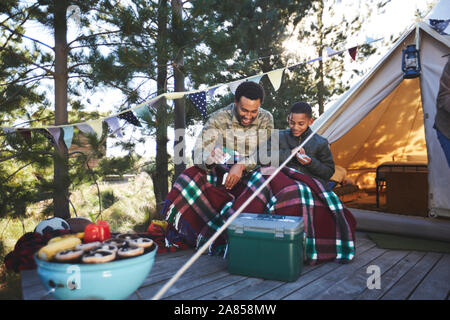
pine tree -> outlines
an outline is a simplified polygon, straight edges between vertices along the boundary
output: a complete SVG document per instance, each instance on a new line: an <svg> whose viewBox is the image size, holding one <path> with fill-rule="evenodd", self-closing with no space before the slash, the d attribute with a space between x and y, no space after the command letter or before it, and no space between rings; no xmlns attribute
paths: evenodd
<svg viewBox="0 0 450 320"><path fill-rule="evenodd" d="M84 48L92 44L101 37L119 31L107 30L87 35L86 31L90 26L90 15L93 11L102 12L106 10L101 1L40 0L31 2L6 1L0 7L0 12L4 18L0 25L3 41L0 51L2 90L3 98L0 102L0 109L3 121L1 126L11 126L19 118L26 118L29 124L34 127L63 124L98 117L99 113L87 115L81 112L85 106L82 100L83 82L90 64L83 53ZM67 219L70 215L69 204L69 188L71 184L83 181L92 171L86 172L85 167L86 159L78 154L69 154L61 136L54 147L36 130L24 130L4 136L2 141L1 162L5 168L7 163L17 164L17 170L9 174L8 170L1 172L2 185L7 191L1 199L1 214L23 214L27 204L53 198L53 214ZM53 35L54 45L46 43L48 36L37 40L26 35L26 22L32 22ZM81 31L73 41L67 42L67 18L71 10ZM49 84L48 80L52 80L53 102L48 101L45 93L38 93L44 84ZM68 111L68 103L72 104L72 116ZM53 167L53 180L51 172Z"/></svg>
<svg viewBox="0 0 450 320"><path fill-rule="evenodd" d="M318 117L324 112L325 106L329 101L349 89L349 82L351 78L344 78L346 53L337 55L327 58L326 47L337 51L342 50L347 47L349 43L361 30L363 24L369 17L372 11L366 9L367 14L362 14L361 9L365 6L381 9L386 3L382 4L379 0L377 7L373 4L377 1L360 1L357 3L352 3L352 7L355 13L350 22L346 17L342 8L340 16L336 11L345 4L338 0L314 0L310 11L301 22L298 27L298 40L303 48L314 47L314 57L323 57L323 59L305 67L309 74L307 81L311 88L308 98L312 106L317 106ZM376 49L369 45L363 45L358 48L358 56L361 58L374 53ZM355 75L361 72L354 70ZM359 7L359 10L354 8ZM303 57L305 60L305 53Z"/></svg>

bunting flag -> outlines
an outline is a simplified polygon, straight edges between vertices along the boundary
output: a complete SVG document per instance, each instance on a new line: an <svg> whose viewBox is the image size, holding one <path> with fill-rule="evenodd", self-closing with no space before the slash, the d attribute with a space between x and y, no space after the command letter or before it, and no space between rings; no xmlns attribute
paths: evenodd
<svg viewBox="0 0 450 320"><path fill-rule="evenodd" d="M42 129L44 128L36 130L38 131L38 132L43 134L47 139L47 140L53 144L54 144L54 141L52 136L47 129Z"/></svg>
<svg viewBox="0 0 450 320"><path fill-rule="evenodd" d="M137 117L146 122L148 122L150 121L152 117L149 109L149 105L146 104L134 110L137 116Z"/></svg>
<svg viewBox="0 0 450 320"><path fill-rule="evenodd" d="M372 42L375 40L373 38L366 36L365 39L366 37L366 42L365 43L367 44Z"/></svg>
<svg viewBox="0 0 450 320"><path fill-rule="evenodd" d="M27 143L31 142L31 132L30 130L18 129L17 131L24 139Z"/></svg>
<svg viewBox="0 0 450 320"><path fill-rule="evenodd" d="M445 31L448 26L450 22L450 19L445 20L429 19L430 26L442 35L447 35L447 33Z"/></svg>
<svg viewBox="0 0 450 320"><path fill-rule="evenodd" d="M250 81L254 82L259 83L263 75L261 74L262 75L253 76L255 77L248 78L248 81Z"/></svg>
<svg viewBox="0 0 450 320"><path fill-rule="evenodd" d="M330 57L339 53L341 52L337 51L336 51L332 49L329 47L325 47L326 52L328 57Z"/></svg>
<svg viewBox="0 0 450 320"><path fill-rule="evenodd" d="M200 92L189 94L189 98L200 112L205 119L207 115L206 106L206 93L207 92L203 91L201 92Z"/></svg>
<svg viewBox="0 0 450 320"><path fill-rule="evenodd" d="M103 122L100 118L99 120L93 120L87 121L87 123L93 130L97 137L97 139L100 139L102 137L103 131Z"/></svg>
<svg viewBox="0 0 450 320"><path fill-rule="evenodd" d="M50 133L53 138L53 140L57 148L59 148L59 140L61 132L61 128L57 127L51 127L53 128L48 128L48 132Z"/></svg>
<svg viewBox="0 0 450 320"><path fill-rule="evenodd" d="M86 123L81 123L76 125L79 130L86 134L96 134L92 127Z"/></svg>
<svg viewBox="0 0 450 320"><path fill-rule="evenodd" d="M119 121L117 117L109 117L111 118L106 118L105 121L111 129L112 133L116 135L117 137L122 138L123 138L122 132L121 131L121 127Z"/></svg>
<svg viewBox="0 0 450 320"><path fill-rule="evenodd" d="M237 80L239 81L235 81L228 84L230 90L234 95L237 88L241 83L245 81L246 80Z"/></svg>
<svg viewBox="0 0 450 320"><path fill-rule="evenodd" d="M134 115L132 112L133 111L127 111L127 112L119 114L118 117L125 120L130 123L139 127L142 127L141 123L139 121Z"/></svg>
<svg viewBox="0 0 450 320"><path fill-rule="evenodd" d="M221 86L218 86L211 88L208 90L208 94L211 99L215 98L214 97L214 95L215 91Z"/></svg>
<svg viewBox="0 0 450 320"><path fill-rule="evenodd" d="M183 98L185 94L185 92L172 92L170 93L166 93L163 95L167 98L165 99L173 100Z"/></svg>
<svg viewBox="0 0 450 320"><path fill-rule="evenodd" d="M349 54L353 61L355 61L356 57L357 49L356 45L355 47L348 49Z"/></svg>
<svg viewBox="0 0 450 320"><path fill-rule="evenodd" d="M73 126L66 126L64 127L63 128L63 137L65 144L68 150L69 149L70 149L72 142L73 138L74 128Z"/></svg>
<svg viewBox="0 0 450 320"><path fill-rule="evenodd" d="M245 81L250 81L258 83L266 73L272 85L276 91L280 88L284 70L287 69L291 71L296 67L325 59L334 55L340 54L347 50L353 60L355 60L358 46L355 46L351 48L339 51L335 51L329 47L325 47L326 55L304 62L252 76L242 79L220 84L207 88L202 91L193 91L164 93L148 101L133 108L128 109L118 114L96 120L92 120L81 123L75 123L71 125L52 126L48 127L22 128L0 127L6 134L21 130L34 130L45 135L52 143L55 135L58 140L60 133L60 129L63 128L64 141L69 148L72 142L74 126L78 127L79 130L88 134L95 134L100 138L103 132L103 120L107 123L112 132L121 138L123 137L120 124L118 118L123 119L132 124L141 127L142 126L138 118L131 111L135 111L137 116L142 119L152 116L149 109L156 101L164 97L170 100L179 99L188 96L195 106L205 118L207 116L206 109L206 91L212 99L215 92L221 86L227 85L233 94L241 83ZM430 25L441 33L448 27L450 20L430 20ZM366 44L381 40L384 38L374 39L366 36ZM26 136L29 132L23 131L19 133ZM52 128L51 133L47 130Z"/></svg>
<svg viewBox="0 0 450 320"><path fill-rule="evenodd" d="M274 88L275 92L276 91L280 88L282 77L284 70L284 68L281 68L267 73L269 79Z"/></svg>
<svg viewBox="0 0 450 320"><path fill-rule="evenodd" d="M8 134L17 131L13 128L7 127L2 127L2 130L6 133L4 134Z"/></svg>

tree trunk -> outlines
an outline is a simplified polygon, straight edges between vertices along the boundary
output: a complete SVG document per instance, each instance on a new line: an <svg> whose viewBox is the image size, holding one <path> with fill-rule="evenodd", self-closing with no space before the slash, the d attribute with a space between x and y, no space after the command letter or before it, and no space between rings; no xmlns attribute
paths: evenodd
<svg viewBox="0 0 450 320"><path fill-rule="evenodd" d="M67 105L68 74L67 71L67 59L68 53L66 33L67 35L67 23L66 14L68 3L63 0L54 0L54 19L55 61L54 89L55 91L55 125L67 124L68 120ZM69 194L68 161L67 150L61 133L61 139L55 143L59 146L55 147L54 166L54 192L53 196L54 208L54 215L65 219L70 218L69 201Z"/></svg>
<svg viewBox="0 0 450 320"><path fill-rule="evenodd" d="M324 111L324 87L325 89L324 82L324 67L323 60L319 60L319 67L318 71L319 75L318 90L318 97L317 97L319 108L319 117ZM323 43L324 39L323 32L324 25L323 24L323 18L324 4L322 0L318 2L319 7L317 15L318 13L319 47L319 56L323 54L324 47Z"/></svg>
<svg viewBox="0 0 450 320"><path fill-rule="evenodd" d="M164 97L159 102L156 117L156 173L152 175L156 204L156 208L158 215L161 211L163 202L168 192L168 158L167 145L168 139L167 135L168 121L167 103ZM166 92L167 87L166 83L167 79L167 69L168 57L167 52L168 40L167 27L168 19L167 0L160 0L158 10L158 27L157 50L157 63L158 67L157 80L157 88L158 94Z"/></svg>
<svg viewBox="0 0 450 320"><path fill-rule="evenodd" d="M174 176L172 181L174 182L179 175L186 169L185 160L185 122L185 103L184 99L176 99L174 102L174 126L175 130L174 153ZM173 74L174 72L175 91L180 92L185 91L185 77L183 71L184 61L184 57L182 45L177 41L179 43L175 43L175 52ZM172 0L172 30L175 39L180 40L182 39L183 30L182 21L182 0Z"/></svg>

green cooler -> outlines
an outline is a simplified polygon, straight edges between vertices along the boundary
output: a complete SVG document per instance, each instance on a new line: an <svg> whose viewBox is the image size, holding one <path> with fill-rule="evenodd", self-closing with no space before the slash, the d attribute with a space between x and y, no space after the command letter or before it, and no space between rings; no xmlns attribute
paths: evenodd
<svg viewBox="0 0 450 320"><path fill-rule="evenodd" d="M303 259L303 239L304 229L303 218L297 217L261 214L242 213L228 226L228 248L227 255L229 272L233 274L238 274L267 279L286 281L295 281L300 275L302 269Z"/></svg>

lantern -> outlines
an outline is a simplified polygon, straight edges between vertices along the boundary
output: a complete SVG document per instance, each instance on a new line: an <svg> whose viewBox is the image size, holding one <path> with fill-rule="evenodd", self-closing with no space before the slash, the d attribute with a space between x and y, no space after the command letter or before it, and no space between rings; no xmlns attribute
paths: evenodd
<svg viewBox="0 0 450 320"><path fill-rule="evenodd" d="M417 50L415 45L408 45L406 49L402 50L402 70L404 74L403 77L405 79L415 78L419 76L420 74L421 69L420 64L420 58L419 51Z"/></svg>

